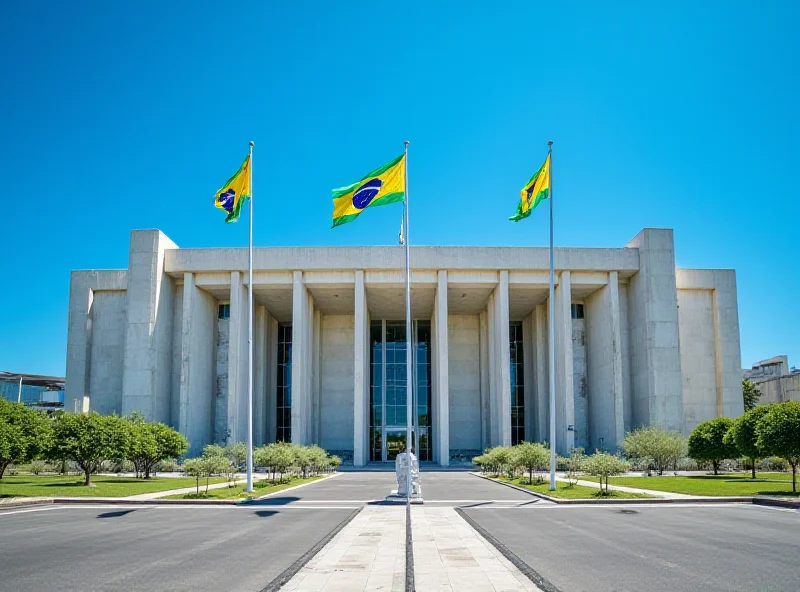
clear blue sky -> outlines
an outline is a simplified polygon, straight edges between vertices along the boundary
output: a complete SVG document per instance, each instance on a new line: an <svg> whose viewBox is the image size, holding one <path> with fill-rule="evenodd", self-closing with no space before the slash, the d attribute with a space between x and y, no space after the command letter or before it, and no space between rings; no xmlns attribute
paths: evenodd
<svg viewBox="0 0 800 592"><path fill-rule="evenodd" d="M228 227L210 203L215 190L236 170L253 139L257 246L395 244L402 207L390 206L365 213L357 222L330 231L331 189L351 182L400 153L403 140L410 140L411 244L547 245L547 211L511 224L519 189L544 158L547 140L553 139L557 246L621 247L643 227L674 228L678 266L737 269L743 365L781 353L800 366L800 284L797 173L800 169L800 45L797 34L800 12L793 1L735 2L604 3L588 2L242 2L223 6L217 2L28 2L7 0L0 5L4 33L0 40L0 179L7 195L0 245L0 370L64 374L69 274L73 268L126 268L131 228L160 228L181 247L245 246L247 221Z"/></svg>

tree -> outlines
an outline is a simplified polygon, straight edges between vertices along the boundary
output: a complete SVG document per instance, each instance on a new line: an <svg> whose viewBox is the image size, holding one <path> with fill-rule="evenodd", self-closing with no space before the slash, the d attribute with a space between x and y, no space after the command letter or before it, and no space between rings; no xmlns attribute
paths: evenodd
<svg viewBox="0 0 800 592"><path fill-rule="evenodd" d="M584 458L582 464L582 469L591 475L599 478L600 489L604 494L608 494L608 477L625 473L629 468L629 464L618 456L613 455L603 452L597 451L592 455Z"/></svg>
<svg viewBox="0 0 800 592"><path fill-rule="evenodd" d="M569 486L571 487L576 483L578 479L576 474L582 471L583 462L585 458L583 447L576 447L571 449L570 450L570 457L566 460L567 468L568 466L567 477ZM572 482L574 478L575 483Z"/></svg>
<svg viewBox="0 0 800 592"><path fill-rule="evenodd" d="M491 470L496 474L505 472L509 474L509 476L513 477L514 468L512 462L512 456L511 447L503 446L498 446L490 449L487 453Z"/></svg>
<svg viewBox="0 0 800 592"><path fill-rule="evenodd" d="M342 460L340 456L334 455L330 455L328 458L328 468L333 471L336 471L341 464Z"/></svg>
<svg viewBox="0 0 800 592"><path fill-rule="evenodd" d="M522 442L512 448L512 459L511 463L515 468L520 467L529 472L529 484L532 484L532 475L533 471L543 470L547 465L549 458L549 450L540 443L536 443Z"/></svg>
<svg viewBox="0 0 800 592"><path fill-rule="evenodd" d="M147 423L141 415L128 417L130 436L127 457L134 465L137 477L149 478L153 469L159 462L170 459L174 459L187 451L189 444L185 437L172 428L161 423Z"/></svg>
<svg viewBox="0 0 800 592"><path fill-rule="evenodd" d="M766 454L782 457L789 463L792 469L792 491L796 493L796 475L797 465L800 460L800 402L788 401L780 404L770 405L768 410L756 424L757 444Z"/></svg>
<svg viewBox="0 0 800 592"><path fill-rule="evenodd" d="M259 466L271 468L273 474L272 481L274 482L276 472L280 473L282 481L283 474L295 463L295 457L292 444L284 442L278 442L257 448L254 452L254 457L255 463Z"/></svg>
<svg viewBox="0 0 800 592"><path fill-rule="evenodd" d="M206 465L203 461L203 458L192 458L184 460L182 466L185 474L196 478L196 495L199 495L199 487L200 479L205 476Z"/></svg>
<svg viewBox="0 0 800 592"><path fill-rule="evenodd" d="M327 452L322 448L317 445L311 445L308 449L311 460L311 468L317 474L328 467L329 463Z"/></svg>
<svg viewBox="0 0 800 592"><path fill-rule="evenodd" d="M628 459L649 459L653 464L660 475L670 466L675 464L684 456L686 448L685 440L680 433L666 430L652 426L638 429L625 435L622 447Z"/></svg>
<svg viewBox="0 0 800 592"><path fill-rule="evenodd" d="M753 409L758 405L758 401L761 394L760 390L756 386L756 384L748 379L742 379L742 386L744 409L746 411Z"/></svg>
<svg viewBox="0 0 800 592"><path fill-rule="evenodd" d="M761 405L751 409L735 420L725 436L725 440L736 447L738 454L750 458L751 462L751 475L754 480L756 477L756 459L765 456L764 452L757 444L758 436L756 430L757 424L766 412L770 410L771 405Z"/></svg>
<svg viewBox="0 0 800 592"><path fill-rule="evenodd" d="M308 469L312 466L313 460L312 454L309 448L304 446L294 446L294 463L302 472L302 478L306 478Z"/></svg>
<svg viewBox="0 0 800 592"><path fill-rule="evenodd" d="M0 480L9 465L13 463L19 464L29 462L40 456L46 448L49 437L50 427L50 422L45 414L26 408L22 403L13 403L0 398Z"/></svg>
<svg viewBox="0 0 800 592"><path fill-rule="evenodd" d="M74 461L84 472L86 486L91 486L91 473L96 471L102 460L121 460L126 456L130 434L126 421L117 416L104 416L91 411L87 414L65 413L56 418L53 425L52 442L49 454L54 459Z"/></svg>
<svg viewBox="0 0 800 592"><path fill-rule="evenodd" d="M231 459L231 446L224 447L217 445L211 444L204 447L202 455L202 459L216 459L213 464L218 471L225 474L229 487L234 487L235 475L237 471L237 467Z"/></svg>
<svg viewBox="0 0 800 592"><path fill-rule="evenodd" d="M714 475L718 474L719 465L722 460L736 457L738 451L735 445L725 441L725 436L733 424L733 420L725 417L718 418L702 422L695 427L688 440L688 456L697 461L711 462L713 467Z"/></svg>

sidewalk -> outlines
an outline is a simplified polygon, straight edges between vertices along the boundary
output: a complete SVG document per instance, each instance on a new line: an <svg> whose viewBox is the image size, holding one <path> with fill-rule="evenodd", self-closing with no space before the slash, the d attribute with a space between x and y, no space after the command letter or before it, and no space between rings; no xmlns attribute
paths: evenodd
<svg viewBox="0 0 800 592"><path fill-rule="evenodd" d="M630 487L626 486L620 486L609 484L609 490L613 490L630 493L645 494L665 499L683 499L690 500L698 497L692 495L669 492ZM577 485L599 489L600 487L599 483L590 481L578 480ZM569 482L566 478L556 477L556 481Z"/></svg>
<svg viewBox="0 0 800 592"><path fill-rule="evenodd" d="M450 507L423 507L412 507L412 525L415 583L417 590L457 592L499 592L538 591L537 587L496 549L482 537Z"/></svg>
<svg viewBox="0 0 800 592"><path fill-rule="evenodd" d="M352 592L370 590L401 592L405 591L405 507L389 506L367 506L287 583L280 591L303 592Z"/></svg>
<svg viewBox="0 0 800 592"><path fill-rule="evenodd" d="M195 486L184 488L162 491L140 494L126 497L121 499L135 501L144 501L157 499L174 495L194 493L198 490ZM228 482L209 484L208 490L226 488L229 486ZM254 474L253 479L255 481L267 478L266 475ZM242 484L246 482L246 478L234 481L234 485ZM205 491L206 488L202 478L199 491Z"/></svg>

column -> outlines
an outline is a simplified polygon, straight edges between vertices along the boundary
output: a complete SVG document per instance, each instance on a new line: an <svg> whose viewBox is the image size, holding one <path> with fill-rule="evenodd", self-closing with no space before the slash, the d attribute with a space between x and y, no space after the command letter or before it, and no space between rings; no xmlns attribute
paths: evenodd
<svg viewBox="0 0 800 592"><path fill-rule="evenodd" d="M369 334L369 328L363 270L357 270L355 274L355 317L354 340L355 344L354 363L354 466L365 466L369 460L369 354L368 350Z"/></svg>
<svg viewBox="0 0 800 592"><path fill-rule="evenodd" d="M628 286L628 313L630 324L630 371L633 395L633 407L632 428L654 425L671 430L682 431L684 423L677 294L673 234L669 229L643 229L626 247L639 249L639 271L630 278Z"/></svg>
<svg viewBox="0 0 800 592"><path fill-rule="evenodd" d="M89 376L91 361L91 323L90 312L93 300L93 292L89 285L86 272L72 271L70 281L66 377L64 410L71 412L75 411L82 412L88 411L89 403Z"/></svg>
<svg viewBox="0 0 800 592"><path fill-rule="evenodd" d="M523 346L524 368L523 372L524 408L524 415L525 441L531 442L535 440L535 416L533 396L535 391L534 378L535 334L534 324L535 312L531 312L523 322Z"/></svg>
<svg viewBox="0 0 800 592"><path fill-rule="evenodd" d="M495 298L496 300L495 290L490 295L487 302L487 310L488 358L489 389L488 394L488 435L489 437L488 446L493 447L499 445L500 438L497 401L498 401L497 391L498 383L497 375L498 371L497 338Z"/></svg>
<svg viewBox="0 0 800 592"><path fill-rule="evenodd" d="M714 325L717 416L734 418L744 413L741 389L741 357L739 327L736 276L734 270L714 270L714 289L712 293L712 303L714 319Z"/></svg>
<svg viewBox="0 0 800 592"><path fill-rule="evenodd" d="M172 362L172 329L174 294L174 280L164 272L164 254L167 249L177 249L176 245L158 230L140 230L131 233L127 289L127 322L125 340L125 358L123 367L122 414L128 414L133 411L141 411L147 420L169 423Z"/></svg>
<svg viewBox="0 0 800 592"><path fill-rule="evenodd" d="M308 376L311 368L309 362L310 345L308 341L309 336L308 301L307 289L304 284L302 271L294 271L293 276L292 350L292 392L291 415L292 422L291 433L292 442L301 445L308 445L309 415L309 393L308 388L310 384Z"/></svg>
<svg viewBox="0 0 800 592"><path fill-rule="evenodd" d="M267 346L268 360L267 364L268 368L266 412L266 442L269 443L275 442L277 437L277 416L276 412L277 402L277 359L278 335L279 323L273 316L267 313Z"/></svg>
<svg viewBox="0 0 800 592"><path fill-rule="evenodd" d="M574 396L571 305L571 286L570 271L565 270L560 273L559 282L555 289L555 343L556 401L556 449L559 454L566 455L574 445Z"/></svg>
<svg viewBox="0 0 800 592"><path fill-rule="evenodd" d="M487 311L482 311L479 316L480 380L481 427L481 448L485 449L491 445L490 433L490 408L489 399L490 395L489 376L489 345Z"/></svg>
<svg viewBox="0 0 800 592"><path fill-rule="evenodd" d="M245 442L246 438L246 413L248 381L248 361L247 326L248 305L242 273L234 270L231 274L228 357L227 408L227 443Z"/></svg>
<svg viewBox="0 0 800 592"><path fill-rule="evenodd" d="M438 401L435 430L438 434L438 459L441 466L449 465L449 361L448 336L447 270L439 270L435 302L436 361L437 365L436 383L434 392Z"/></svg>
<svg viewBox="0 0 800 592"><path fill-rule="evenodd" d="M494 305L495 309L495 331L496 335L495 344L497 370L496 374L497 386L496 391L497 403L498 444L508 447L511 443L511 408L510 385L510 354L509 331L509 303L508 270L501 270L499 274L499 283L495 291Z"/></svg>
<svg viewBox="0 0 800 592"><path fill-rule="evenodd" d="M266 368L267 358L266 343L267 333L266 308L262 304L254 307L255 322L254 331L254 390L253 397L254 401L253 418L253 438L254 446L259 446L265 443L266 427Z"/></svg>
<svg viewBox="0 0 800 592"><path fill-rule="evenodd" d="M539 442L550 441L549 428L549 400L548 341L547 304L539 304L535 309L536 354L535 365L535 399L536 437Z"/></svg>
<svg viewBox="0 0 800 592"><path fill-rule="evenodd" d="M321 404L320 398L321 388L320 361L321 349L321 312L315 309L313 316L313 349L312 372L313 417L313 431L312 442L318 444L320 440Z"/></svg>

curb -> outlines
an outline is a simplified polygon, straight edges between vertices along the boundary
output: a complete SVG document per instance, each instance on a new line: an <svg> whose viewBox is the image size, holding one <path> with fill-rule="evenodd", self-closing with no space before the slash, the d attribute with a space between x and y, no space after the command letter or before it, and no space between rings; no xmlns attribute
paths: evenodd
<svg viewBox="0 0 800 592"><path fill-rule="evenodd" d="M28 506L50 504L54 503L52 498L22 498L18 499L10 498L8 502L0 503L0 511L7 508L12 508Z"/></svg>
<svg viewBox="0 0 800 592"><path fill-rule="evenodd" d="M573 499L557 498L529 490L473 472L474 476L497 483L559 505L608 505L631 504L708 504L717 503L748 504L796 509L800 509L800 500L794 501L775 499L766 497L748 496L722 496L718 497L706 496L696 496L688 498L634 498L600 499Z"/></svg>
<svg viewBox="0 0 800 592"><path fill-rule="evenodd" d="M361 512L363 508L355 510L330 532L305 553L296 561L263 588L260 592L277 592L287 583L319 552L346 526Z"/></svg>
<svg viewBox="0 0 800 592"><path fill-rule="evenodd" d="M562 592L557 587L522 560L507 547L500 542L469 516L464 512L462 508L456 507L455 512L463 519L481 536L494 547L522 573L538 587L543 592Z"/></svg>

